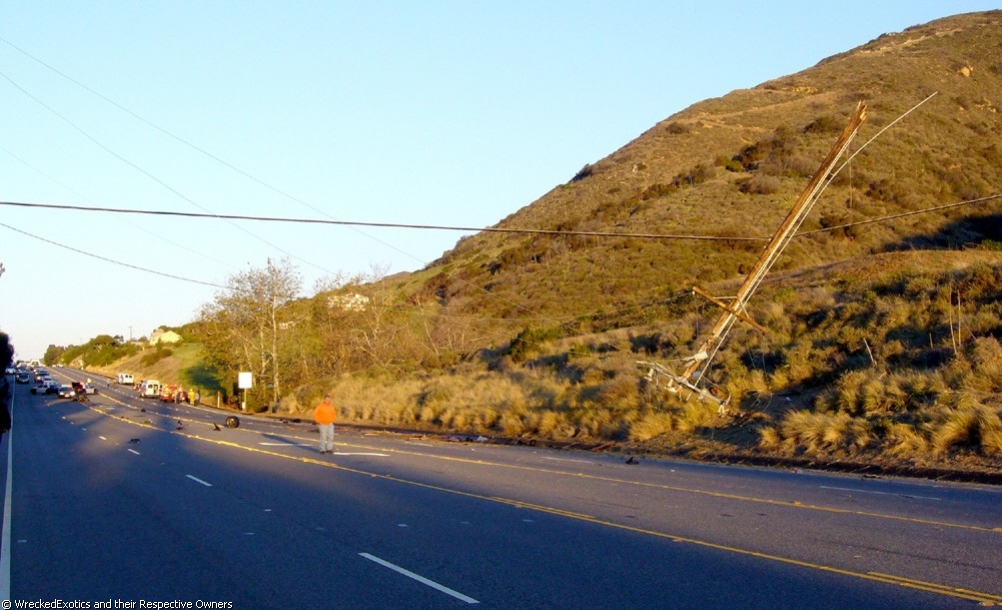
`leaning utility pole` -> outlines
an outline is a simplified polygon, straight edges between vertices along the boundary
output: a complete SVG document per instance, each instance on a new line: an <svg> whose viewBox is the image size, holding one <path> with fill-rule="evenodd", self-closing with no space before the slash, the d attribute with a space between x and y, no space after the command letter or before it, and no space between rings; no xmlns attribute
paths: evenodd
<svg viewBox="0 0 1002 610"><path fill-rule="evenodd" d="M753 268L729 303L714 297L695 287L694 291L725 310L694 355L686 359L687 366L677 375L658 363L638 362L639 365L649 369L649 379L656 374L667 377L670 389L677 391L682 388L698 395L700 399L706 398L718 403L722 412L729 398L720 398L699 385L701 380L726 338L735 321L741 320L761 329L747 314L746 305L778 258L792 239L821 194L834 176L833 169L838 159L848 148L866 117L866 105L861 101L845 128L795 204L793 208L773 236Z"/></svg>

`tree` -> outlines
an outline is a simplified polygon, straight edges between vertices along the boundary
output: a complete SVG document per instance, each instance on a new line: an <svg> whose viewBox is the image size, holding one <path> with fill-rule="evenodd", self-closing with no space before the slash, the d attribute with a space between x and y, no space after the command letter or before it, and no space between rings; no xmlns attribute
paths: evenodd
<svg viewBox="0 0 1002 610"><path fill-rule="evenodd" d="M10 342L9 336L0 330L0 366L4 370L12 364L15 351L13 346Z"/></svg>
<svg viewBox="0 0 1002 610"><path fill-rule="evenodd" d="M12 422L9 409L7 404L10 393L10 387L5 374L0 377L0 436L10 430ZM7 334L0 331L0 369L4 370L11 365L15 351Z"/></svg>
<svg viewBox="0 0 1002 610"><path fill-rule="evenodd" d="M43 361L46 366L53 366L58 364L62 356L66 350L64 347L50 344L47 349L43 357Z"/></svg>
<svg viewBox="0 0 1002 610"><path fill-rule="evenodd" d="M281 373L279 347L279 312L298 296L302 281L299 272L287 258L276 263L269 259L264 269L247 269L228 278L226 290L217 294L213 302L203 307L201 318L205 330L206 347L212 364L229 371L246 370L254 372L259 384L270 385L272 402L281 397Z"/></svg>

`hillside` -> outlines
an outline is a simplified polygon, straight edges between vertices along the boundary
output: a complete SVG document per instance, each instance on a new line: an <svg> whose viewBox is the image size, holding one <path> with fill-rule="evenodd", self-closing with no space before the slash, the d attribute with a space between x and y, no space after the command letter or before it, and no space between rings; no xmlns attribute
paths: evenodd
<svg viewBox="0 0 1002 610"><path fill-rule="evenodd" d="M497 227L674 235L768 237L782 219L859 100L867 101L870 112L857 146L933 92L935 97L867 147L828 190L802 231L867 220L997 193L1002 180L1002 119L998 111L1002 101L1002 12L956 16L881 37L802 72L697 104L668 118L607 157L584 168L577 176L500 222ZM480 329L501 341L528 325L548 325L643 304L689 286L737 276L756 259L762 242L535 236L484 233L465 239L429 268L398 285L420 301L438 303L451 315L475 314L488 319ZM807 236L797 240L780 264L789 270L872 253L919 247L954 247L999 238L996 202Z"/></svg>
<svg viewBox="0 0 1002 610"><path fill-rule="evenodd" d="M451 345L463 364L410 376L379 377L379 389L356 379L335 383L347 403L387 404L384 409L359 407L356 417L364 420L567 439L589 438L685 444L716 429L737 426L756 431L728 450L853 454L866 448L873 456L911 451L885 447L890 429L901 423L918 436L909 440L916 452L932 454L970 445L983 456L1002 454L998 405L990 387L970 379L971 371L987 372L1002 326L993 314L997 272L1002 184L1002 11L950 17L883 36L801 72L696 104L670 117L502 221L496 227L733 238L721 240L482 233L463 240L426 270L386 283L419 311L425 335L439 340L436 362L457 362L443 353ZM652 358L668 363L686 355L717 310L691 298L686 289L695 284L725 296L755 261L764 242L738 239L768 236L783 218L860 99L870 111L853 151L931 94L931 99L867 145L832 183L754 304L753 317L771 331L766 336L739 327L711 373L736 399L736 416L719 421L697 408L651 392L637 376L634 360ZM784 395L806 414L832 416L814 425L828 441L805 440L783 413L771 397ZM955 444L940 432L948 412L971 414ZM985 201L925 213L904 214L987 197ZM910 300L919 296L928 309L915 311ZM912 382L938 388L919 391Z"/></svg>
<svg viewBox="0 0 1002 610"><path fill-rule="evenodd" d="M272 320L272 344L252 344L268 325L237 327L233 322L256 314L219 302L184 334L205 347L205 370L253 370L261 382L249 400L267 405L269 375L280 370L284 410L301 414L327 391L336 397L344 422L497 436L520 440L604 445L642 451L913 465L959 464L1002 472L1002 305L1002 115L1002 11L950 17L878 38L798 73L699 103L676 113L497 224L498 229L550 230L564 234L482 233L462 240L426 269L379 280L357 278L329 291L284 305ZM868 118L851 150L857 153L833 181L748 308L758 327L738 324L701 383L729 399L726 411L673 392L636 366L639 359L674 367L697 346L720 310L691 294L694 284L724 298L733 292L828 151L859 101L868 104Z"/></svg>

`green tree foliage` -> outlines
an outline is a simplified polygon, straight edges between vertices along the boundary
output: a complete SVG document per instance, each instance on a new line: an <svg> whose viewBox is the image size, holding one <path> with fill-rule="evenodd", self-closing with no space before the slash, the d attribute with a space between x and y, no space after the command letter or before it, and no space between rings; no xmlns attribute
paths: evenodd
<svg viewBox="0 0 1002 610"><path fill-rule="evenodd" d="M0 364L0 368L5 369L12 364L15 351L13 346L10 341L10 337L4 332L0 331Z"/></svg>
<svg viewBox="0 0 1002 610"><path fill-rule="evenodd" d="M158 345L156 349L144 354L140 359L141 364L145 366L151 366L164 359L171 356L174 353L172 349L163 347L162 345Z"/></svg>
<svg viewBox="0 0 1002 610"><path fill-rule="evenodd" d="M50 344L47 348L43 358L44 365L51 366L58 364L61 360L62 356L66 350L66 348L52 344Z"/></svg>
<svg viewBox="0 0 1002 610"><path fill-rule="evenodd" d="M251 269L231 276L224 291L217 294L213 302L204 306L201 312L202 336L210 363L216 366L220 372L235 379L238 371L248 371L254 373L255 380L254 397L261 402L276 401L281 397L282 383L282 342L280 338L280 323L286 321L282 316L299 294L302 280L298 270L287 258L276 263L269 259L263 269Z"/></svg>
<svg viewBox="0 0 1002 610"><path fill-rule="evenodd" d="M85 366L106 366L115 361L135 354L139 348L133 344L127 343L119 336L105 335L96 336L83 345L77 346L71 345L65 348L60 346L50 345L46 352L44 360L47 364L69 364L78 359Z"/></svg>

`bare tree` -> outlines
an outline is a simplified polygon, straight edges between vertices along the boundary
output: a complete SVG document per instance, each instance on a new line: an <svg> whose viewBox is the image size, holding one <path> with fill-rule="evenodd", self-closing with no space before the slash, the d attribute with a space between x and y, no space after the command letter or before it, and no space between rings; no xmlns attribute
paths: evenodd
<svg viewBox="0 0 1002 610"><path fill-rule="evenodd" d="M269 259L264 269L250 269L228 278L226 291L217 293L214 302L203 307L201 318L212 340L210 344L215 361L226 366L240 365L256 372L259 379L270 379L272 401L277 401L281 395L281 377L279 351L279 311L298 296L303 281L295 266L286 258L276 263Z"/></svg>

